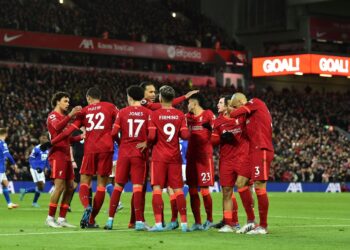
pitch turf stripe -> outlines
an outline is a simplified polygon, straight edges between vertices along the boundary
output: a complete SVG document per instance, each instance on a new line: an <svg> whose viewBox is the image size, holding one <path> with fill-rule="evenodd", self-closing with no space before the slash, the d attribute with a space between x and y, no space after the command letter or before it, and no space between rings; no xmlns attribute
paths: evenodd
<svg viewBox="0 0 350 250"><path fill-rule="evenodd" d="M299 217L283 216L279 216L269 215L268 218L272 218L291 219L298 219L317 220L335 220L350 221L350 218L339 218L321 217ZM47 211L47 209L35 208L20 208L20 210L29 211ZM85 210L78 209L74 209L73 207L73 213L83 213L84 211ZM153 212L151 211L145 211L145 214L152 214L153 216ZM213 213L213 215L222 215L222 213ZM238 216L244 216L244 214L240 215ZM170 213L165 213L166 215L171 213L169 212ZM123 212L119 212L117 213L121 213ZM125 209L126 208L122 209L125 210Z"/></svg>
<svg viewBox="0 0 350 250"><path fill-rule="evenodd" d="M0 234L0 238L2 236L22 236L43 235L47 235L68 234L74 234L99 233L103 233L124 232L135 232L134 230L130 229L122 229L118 230L107 231L95 230L82 230L76 231L78 230L72 231L45 232L21 233L14 233ZM327 224L325 225L302 225L288 226L284 225L278 226L269 227L269 228L274 230L278 230L278 228L320 228L341 227L350 227L350 225L331 225ZM172 231L168 231L170 232L163 232L160 234L172 233Z"/></svg>
<svg viewBox="0 0 350 250"><path fill-rule="evenodd" d="M21 236L40 235L45 235L64 234L72 234L91 233L102 233L121 232L125 232L129 231L130 232L134 230L128 229L121 229L119 230L115 230L111 231L103 230L104 231L98 230L82 230L76 231L78 230L72 231L65 231L47 232L42 232L24 233L26 232L20 233L12 233L14 234L8 233L4 234L0 234L0 238L2 236ZM51 229L54 230L56 229ZM50 229L49 227L48 229Z"/></svg>

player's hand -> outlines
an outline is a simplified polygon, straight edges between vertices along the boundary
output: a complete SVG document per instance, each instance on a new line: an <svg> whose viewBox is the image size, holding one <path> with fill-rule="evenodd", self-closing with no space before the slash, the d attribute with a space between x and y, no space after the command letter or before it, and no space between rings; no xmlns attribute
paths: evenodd
<svg viewBox="0 0 350 250"><path fill-rule="evenodd" d="M209 122L205 122L207 123L203 123L202 126L204 128L210 131L211 133L212 131L212 127Z"/></svg>
<svg viewBox="0 0 350 250"><path fill-rule="evenodd" d="M234 137L233 133L229 132L223 132L225 133L221 134L220 138L221 142L226 143L233 143L234 141Z"/></svg>
<svg viewBox="0 0 350 250"><path fill-rule="evenodd" d="M20 172L18 167L17 164L14 164L14 169L15 173L19 173Z"/></svg>
<svg viewBox="0 0 350 250"><path fill-rule="evenodd" d="M82 110L82 106L75 106L68 115L71 117L72 117Z"/></svg>
<svg viewBox="0 0 350 250"><path fill-rule="evenodd" d="M186 99L190 98L193 94L195 94L199 92L199 90L193 90L191 91L190 91L185 95Z"/></svg>
<svg viewBox="0 0 350 250"><path fill-rule="evenodd" d="M39 168L36 168L37 173L39 173L39 174L43 172L43 170L42 169L38 167Z"/></svg>
<svg viewBox="0 0 350 250"><path fill-rule="evenodd" d="M70 162L72 163L72 167L75 169L78 168L76 162L74 161Z"/></svg>
<svg viewBox="0 0 350 250"><path fill-rule="evenodd" d="M145 142L138 143L136 146L136 148L141 150L142 153L147 147L147 141L143 141Z"/></svg>
<svg viewBox="0 0 350 250"><path fill-rule="evenodd" d="M41 151L45 151L51 148L52 146L51 142L48 141L48 142L41 144L39 148L40 148Z"/></svg>

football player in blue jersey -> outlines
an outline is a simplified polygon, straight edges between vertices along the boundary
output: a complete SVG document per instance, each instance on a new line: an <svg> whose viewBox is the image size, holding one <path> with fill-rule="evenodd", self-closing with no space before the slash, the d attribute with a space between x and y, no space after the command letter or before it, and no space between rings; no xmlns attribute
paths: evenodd
<svg viewBox="0 0 350 250"><path fill-rule="evenodd" d="M5 141L6 138L8 133L6 128L0 128L0 181L2 185L2 187L3 193L9 209L17 208L18 206L17 204L13 203L12 202L9 193L8 187L9 183L6 176L6 160L9 160L12 166L14 166L16 172L18 168L12 156L9 152L7 144Z"/></svg>
<svg viewBox="0 0 350 250"><path fill-rule="evenodd" d="M40 207L38 203L38 198L39 200L40 194L44 191L45 181L45 170L50 168L48 160L48 150L42 151L40 149L40 145L44 144L44 143L48 142L48 136L46 132L39 137L39 144L34 147L29 157L30 171L33 181L36 185L35 187L27 188L28 189L23 188L19 189L21 194L20 197L21 202L24 198L25 194L30 193L34 193L34 197L33 201L32 206L37 208Z"/></svg>

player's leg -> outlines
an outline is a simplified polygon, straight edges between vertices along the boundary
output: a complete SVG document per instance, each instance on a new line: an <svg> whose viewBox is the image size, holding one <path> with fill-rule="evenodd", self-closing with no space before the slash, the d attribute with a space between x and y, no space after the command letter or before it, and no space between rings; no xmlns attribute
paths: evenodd
<svg viewBox="0 0 350 250"><path fill-rule="evenodd" d="M108 184L106 186L106 192L108 193L109 197L111 197L113 192L115 180L116 171L117 161L113 161L112 172L110 176L109 175Z"/></svg>
<svg viewBox="0 0 350 250"><path fill-rule="evenodd" d="M109 216L105 226L104 229L108 230L112 230L113 226L114 217L119 203L120 199L124 186L128 181L128 179L130 171L130 160L131 159L123 157L125 158L120 158L117 163L117 170L118 170L115 175L115 183L113 191L111 197L109 207Z"/></svg>
<svg viewBox="0 0 350 250"><path fill-rule="evenodd" d="M55 220L55 216L58 205L59 200L61 196L65 189L65 179L61 179L58 178L54 179L54 185L55 187L52 193L51 194L50 199L49 210L48 215L46 220L46 224L50 227L56 228L61 227L61 226L56 223Z"/></svg>
<svg viewBox="0 0 350 250"><path fill-rule="evenodd" d="M189 191L191 208L194 218L195 222L190 229L194 231L197 230L203 230L203 227L201 221L200 204L200 200L198 192L198 185L196 164L195 160L187 159L186 172L186 182L189 187Z"/></svg>
<svg viewBox="0 0 350 250"><path fill-rule="evenodd" d="M171 215L171 220L170 222L166 224L166 230L173 230L179 227L178 220L177 222L178 211L179 213L176 203L177 205L177 201L175 191L170 187L168 187L167 189L168 195L169 193L171 211L172 217Z"/></svg>
<svg viewBox="0 0 350 250"><path fill-rule="evenodd" d="M144 213L144 194L143 194L146 181L147 169L146 162L143 158L135 157L130 159L131 167L129 172L130 172L131 181L133 184L133 194L134 198L133 202L135 213L135 218L136 222L135 225L135 229L139 231L146 230L148 226L145 222Z"/></svg>
<svg viewBox="0 0 350 250"><path fill-rule="evenodd" d="M16 208L20 206L19 205L11 202L10 194L8 188L9 183L6 176L6 173L1 173L3 174L0 174L1 179L0 179L1 181L3 192L4 197L7 203L8 209Z"/></svg>
<svg viewBox="0 0 350 250"><path fill-rule="evenodd" d="M105 153L100 153L94 154L95 159L94 159L97 167L96 171L97 175L97 188L93 202L93 206L91 215L90 215L88 227L90 228L94 228L98 227L95 222L95 218L98 214L103 204L105 196L107 182L108 182L109 175L110 175L112 171L113 161L113 152L107 152Z"/></svg>
<svg viewBox="0 0 350 250"><path fill-rule="evenodd" d="M180 214L181 225L181 229L184 233L185 232L189 231L187 221L187 214L186 201L183 190L183 186L182 169L181 164L170 164L168 170L168 174L167 178L168 182L167 184L173 189L176 197L176 205Z"/></svg>
<svg viewBox="0 0 350 250"><path fill-rule="evenodd" d="M207 157L199 159L198 158L197 164L198 180L202 196L205 209L207 215L207 219L205 223L204 222L203 227L206 231L207 230L213 225L212 207L213 208L212 198L209 190L209 186L212 186L214 183L214 168L213 161L212 157Z"/></svg>
<svg viewBox="0 0 350 250"><path fill-rule="evenodd" d="M237 233L245 233L255 228L255 218L253 206L253 201L252 194L249 187L248 182L249 184L249 180L247 177L239 175L237 178L236 183L237 188L244 208L247 216L247 222L241 229L237 230Z"/></svg>
<svg viewBox="0 0 350 250"><path fill-rule="evenodd" d="M167 164L166 164L162 162L156 162L152 161L151 166L151 183L153 192L152 195L152 204L154 215L155 221L155 225L148 231L155 232L164 231L162 220L162 215L164 207L163 208L164 204L162 198L162 190L165 186L166 182Z"/></svg>
<svg viewBox="0 0 350 250"><path fill-rule="evenodd" d="M57 220L57 224L63 227L75 228L76 226L72 225L67 222L66 217L69 207L69 203L71 199L72 195L74 191L74 172L73 167L71 161L66 161L66 168L64 172L63 176L65 179L64 186L65 184L63 195L62 193L62 198L60 207L59 216Z"/></svg>
<svg viewBox="0 0 350 250"><path fill-rule="evenodd" d="M36 184L38 181L38 176L37 178L38 172L32 168L30 168L30 172L34 183L35 183L35 188L34 186L29 188L20 188L20 201L23 201L24 197L27 193L36 193L37 189L37 185Z"/></svg>
<svg viewBox="0 0 350 250"><path fill-rule="evenodd" d="M273 159L274 153L271 151L261 149L254 151L252 155L253 167L254 165L253 173L253 177L256 195L257 195L259 214L260 221L259 226L253 230L248 234L268 234L267 228L268 224L267 223L268 210L269 206L269 201L266 189L266 185L269 175L270 165Z"/></svg>
<svg viewBox="0 0 350 250"><path fill-rule="evenodd" d="M38 203L39 198L41 194L44 190L45 180L44 178L44 181L39 181L35 184L37 185L36 188L34 196L32 205L33 207L37 207L37 208L41 206Z"/></svg>

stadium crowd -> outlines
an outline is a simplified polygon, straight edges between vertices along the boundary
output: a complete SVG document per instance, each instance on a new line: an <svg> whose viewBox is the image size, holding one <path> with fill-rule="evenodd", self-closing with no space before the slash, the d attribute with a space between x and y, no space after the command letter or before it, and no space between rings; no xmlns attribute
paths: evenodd
<svg viewBox="0 0 350 250"><path fill-rule="evenodd" d="M323 127L328 124L337 125L349 132L350 116L347 110L350 104L350 93L323 93L313 92L309 89L304 93L286 89L281 92L276 92L272 89L268 88L262 91L247 93L250 97L255 96L260 98L266 102L271 112L273 119L275 158L271 167L270 177L271 181L339 182L350 181L350 149L349 140L343 135L335 131L329 131ZM87 71L42 67L26 67L22 66L10 67L1 66L0 71L0 127L9 127L8 145L19 167L18 173L8 167L7 174L11 180L30 180L28 157L33 146L38 143L37 139L46 128L45 121L51 109L49 99L53 93L59 90L71 93L71 106L78 104L86 105L83 95L88 87L97 86L104 92L105 100L111 101L119 108L126 106L126 89L128 85L140 83L148 78L141 76L120 74L110 71L100 71L93 70ZM207 107L217 112L216 105L220 95L231 94L235 91L232 87L228 88L219 87L213 88L199 88L207 99ZM190 88L190 84L185 81L169 83L176 89L178 95L186 93ZM187 111L185 103L180 106L183 111ZM216 169L218 164L216 154Z"/></svg>
<svg viewBox="0 0 350 250"><path fill-rule="evenodd" d="M68 1L73 4L62 5L56 0L44 0L26 1L20 0L8 1L0 0L0 20L1 28L6 28L23 30L76 35L83 36L121 39L153 43L172 44L196 47L213 48L222 48L241 49L243 48L234 41L230 41L223 30L216 25L213 21L200 14L200 11L191 11L187 6L186 1L153 1L151 2L139 0L120 0L116 1L112 0L76 0ZM172 15L173 11L181 12L175 19Z"/></svg>

